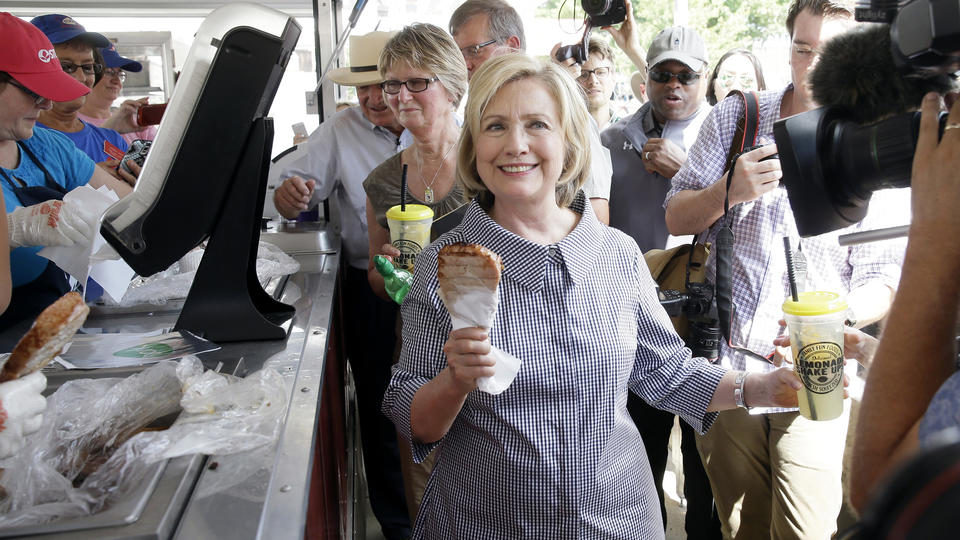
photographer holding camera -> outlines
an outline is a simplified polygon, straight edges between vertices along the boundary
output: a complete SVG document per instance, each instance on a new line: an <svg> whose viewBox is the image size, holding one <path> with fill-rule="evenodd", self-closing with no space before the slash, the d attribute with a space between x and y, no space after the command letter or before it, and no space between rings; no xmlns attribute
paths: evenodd
<svg viewBox="0 0 960 540"><path fill-rule="evenodd" d="M874 244L840 247L835 232L800 240L786 191L777 187L782 174L779 159L765 159L778 153L773 141L774 121L815 108L806 76L816 62L823 43L852 25L852 14L844 4L828 0L793 0L787 16L787 29L792 39L790 59L792 84L783 90L760 92L759 102L758 148L741 155L728 185L726 159L737 121L743 113L742 101L730 98L718 104L707 118L685 164L675 176L666 199L666 222L672 235L705 233L705 241L713 241L724 222L724 200L730 198L730 225L736 238L731 259L733 312L728 343L721 345L720 363L725 366L760 374L774 369L774 365L735 351L730 347L746 347L764 357L774 357L773 339L785 332L779 324L782 302L789 292L782 238L789 235L793 246L799 245L808 263L807 288L847 294L847 301L861 326L884 316L899 278L899 257L895 250ZM697 440L712 486L725 537L768 538L829 538L836 529L836 517L842 502L841 469L849 409L835 421L808 421L794 409L773 408L749 410L722 411L712 431ZM713 282L717 264L715 252L707 262L708 277ZM853 230L876 228L861 222Z"/></svg>

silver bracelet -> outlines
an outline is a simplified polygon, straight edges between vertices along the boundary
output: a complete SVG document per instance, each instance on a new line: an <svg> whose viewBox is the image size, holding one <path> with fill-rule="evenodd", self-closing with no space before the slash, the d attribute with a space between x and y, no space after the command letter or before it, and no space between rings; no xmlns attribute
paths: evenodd
<svg viewBox="0 0 960 540"><path fill-rule="evenodd" d="M744 392L745 381L749 373L745 371L738 372L738 374L735 381L734 396L736 406L748 411L752 408L745 403Z"/></svg>

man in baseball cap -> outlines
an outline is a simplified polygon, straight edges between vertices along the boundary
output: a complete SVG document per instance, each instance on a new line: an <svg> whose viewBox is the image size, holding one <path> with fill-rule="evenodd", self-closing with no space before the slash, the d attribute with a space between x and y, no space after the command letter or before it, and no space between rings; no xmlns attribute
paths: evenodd
<svg viewBox="0 0 960 540"><path fill-rule="evenodd" d="M0 180L7 217L11 281L13 287L10 305L0 318L0 350L9 350L40 311L69 290L65 273L48 260L36 254L42 246L62 246L91 240L95 225L85 221L71 204L61 201L65 193L86 183L95 188L106 185L122 196L130 192L130 187L113 178L59 133L36 125L40 114L51 111L54 100L69 101L85 95L90 89L63 71L59 56L51 43L39 29L8 13L0 13Z"/></svg>
<svg viewBox="0 0 960 540"><path fill-rule="evenodd" d="M360 106L346 108L322 123L306 142L271 165L270 180L272 185L283 180L274 193L274 205L284 217L293 218L327 198L339 209L342 243L346 265L343 277L347 355L353 369L357 393L363 452L371 507L387 540L409 538L411 530L406 502L395 427L379 410L391 369L397 306L376 296L367 282L368 242L366 219L367 196L361 183L375 167L402 149L399 138L403 129L385 102L379 85L383 80L377 66L382 49L395 32L372 32L367 35L350 35L347 66L329 70L328 79L342 86L355 86Z"/></svg>
<svg viewBox="0 0 960 540"><path fill-rule="evenodd" d="M645 92L648 99L636 112L601 133L601 140L610 151L613 168L610 195L610 226L619 229L633 238L643 252L667 247L669 235L662 203L671 186L671 181L686 159L687 153L710 110L702 91L707 60L706 47L696 31L687 27L670 27L659 32L648 47ZM688 503L684 528L689 538L719 538L720 524L714 513L711 487L697 451L695 433L685 422L681 422L682 448L684 471L684 493ZM640 433L655 481L664 526L667 518L662 486L667 460L669 438L675 414L654 408L631 393L626 406ZM635 73L630 82L644 84L644 73Z"/></svg>

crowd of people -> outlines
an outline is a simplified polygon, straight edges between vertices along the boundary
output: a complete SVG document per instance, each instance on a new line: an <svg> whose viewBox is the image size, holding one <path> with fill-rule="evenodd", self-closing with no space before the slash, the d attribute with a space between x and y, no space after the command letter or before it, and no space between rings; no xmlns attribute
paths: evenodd
<svg viewBox="0 0 960 540"><path fill-rule="evenodd" d="M395 323L387 318L367 330L396 340L392 353L352 357L358 387L368 387L400 434L399 458L411 522L401 525L399 490L370 490L371 502L387 538L419 537L658 537L666 520L662 489L669 435L676 414L680 416L689 538L829 538L835 531L843 497L841 466L849 417L823 422L806 420L797 412L792 371L779 367L787 342L779 306L788 292L784 259L776 249L787 235L811 263L807 279L816 288L844 293L859 327L884 318L899 282L903 252L880 243L840 248L834 234L800 239L780 177L772 131L775 120L815 108L806 79L822 43L853 25L852 12L843 4L825 0L796 0L784 15L791 40L791 84L767 91L760 64L750 50L733 48L712 64L696 28L666 27L644 48L637 41L631 6L623 24L605 29L642 75L634 83L647 98L637 113L618 119L610 108L615 52L607 40L593 36L583 65L570 60L544 63L524 56L523 23L513 9L501 0L467 0L452 15L448 33L427 23L407 26L383 45L378 66L383 99L401 129L396 152L370 171L327 175L325 169L286 168L271 173L285 180L275 199L282 204L290 187L300 186L298 206L281 211L290 218L317 199L313 186L365 187L368 283L384 309L392 309L371 262L373 255L395 256L384 212L400 200L401 167L407 165L410 200L430 206L439 218L454 215L459 226L435 239L416 260L414 284ZM640 253L665 247L693 234L712 243L728 196L735 235L732 336L714 363L692 358L660 309ZM454 242L478 243L502 255L505 268L499 291L501 310L491 328L454 330L437 290L438 250ZM743 155L727 189L726 156L743 103L724 99L731 90L758 92L760 107L758 149ZM477 379L493 373L492 346L522 358L524 364L510 389L496 397L477 390ZM847 344L852 357L868 364L870 337L850 329ZM334 145L335 130L319 129L328 141L302 153L304 160ZM379 124L360 98L371 140ZM364 447L377 470L398 468ZM849 231L878 227L884 217L872 215ZM742 389L747 401L734 407L733 389ZM383 420L367 407L365 423ZM382 446L394 444L388 429L381 434ZM715 279L715 258L707 261L708 277ZM734 347L747 347L757 354L747 358ZM463 119L455 115L465 91Z"/></svg>
<svg viewBox="0 0 960 540"><path fill-rule="evenodd" d="M760 63L747 49L732 49L713 62L695 27L665 27L647 44L639 44L630 1L624 23L604 30L640 73L635 85L646 98L638 111L620 119L611 108L615 49L597 34L589 41L586 62L538 60L526 55L522 19L504 0L468 0L456 8L446 30L427 23L351 37L348 66L330 71L331 82L356 88L358 104L337 112L269 172L280 184L272 196L279 213L292 220L330 197L340 208L345 349L355 378L370 504L386 538L658 538L666 528L663 482L670 430L680 417L689 538L831 538L842 505L863 510L888 472L935 439L935 431L960 425L955 342L960 292L952 277L960 259L955 195L960 108L954 97L942 140L936 136L940 96L925 97L913 175L913 221L907 251L883 242L840 247L837 235L888 225L876 211L846 230L801 239L784 189L772 128L777 120L817 108L807 79L825 42L855 25L850 7L834 0L794 0L785 14L791 81L785 88L766 89ZM102 154L105 141L122 149L134 138L149 137L133 120L142 100L116 103L126 73L143 67L118 55L108 40L62 15L43 15L30 23L0 13L0 164L10 257L0 260L0 330L23 325L67 288L65 273L35 253L41 247L87 241L94 227L78 219L62 196L79 185L106 186L125 196L137 179ZM853 448L846 447L850 411L829 422L808 420L796 410L800 380L791 367L781 305L791 285L781 247L784 236L804 255L808 288L843 293L855 328L890 318L880 342L850 327L845 334L847 357L870 367ZM734 230L731 331L715 359L694 357L662 307L642 254L692 236L714 243L723 223ZM438 289L439 252L457 242L479 244L502 257L498 312L490 327L455 329ZM416 257L413 285L400 307L387 296L373 256L397 257L385 213L400 200L403 171L407 200L433 209L434 240ZM744 101L724 98L733 90L756 92L759 108L757 148L741 154L731 174L727 160ZM494 374L496 348L523 361L508 390L496 395L478 390L477 380ZM842 482L843 455L854 453L850 482ZM707 280L717 280L716 253L706 261ZM0 433L0 452L17 448Z"/></svg>

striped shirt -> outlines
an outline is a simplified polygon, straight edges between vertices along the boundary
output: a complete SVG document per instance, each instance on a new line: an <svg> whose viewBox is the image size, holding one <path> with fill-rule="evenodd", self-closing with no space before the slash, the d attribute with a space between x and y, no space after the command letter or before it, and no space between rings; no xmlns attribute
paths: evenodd
<svg viewBox="0 0 960 540"><path fill-rule="evenodd" d="M501 255L505 267L498 290L500 307L489 333L491 344L523 360L514 383L499 396L472 391L447 434L435 444L411 443L415 459L420 461L437 446L436 462L425 491L413 538L663 538L663 528L654 483L640 436L626 409L628 388L653 405L678 414L700 432L706 432L716 415L705 411L725 370L690 356L658 302L654 284L636 243L622 232L601 225L581 192L571 208L582 216L572 233L549 247L531 242L498 226L476 202L471 203L461 225L433 242L416 260L415 281L403 304L403 348L384 399L384 410L404 436L411 439L410 408L415 392L447 366L442 348L451 330L451 320L436 292L437 257L440 247L457 242L478 243Z"/></svg>
<svg viewBox="0 0 960 540"><path fill-rule="evenodd" d="M825 290L844 294L875 279L895 290L899 281L903 243L878 242L845 247L838 244L838 235L902 223L887 223L880 213L872 212L861 222L848 228L800 240L785 187L780 186L755 200L734 206L730 210L735 241L732 264L732 290L734 310L730 336L733 344L766 356L774 351L773 339L784 331L777 322L782 318L782 303L790 292L782 238L789 235L792 247L800 245L808 266L807 290ZM674 177L664 205L677 193L684 190L701 190L711 185L723 176L727 153L734 135L736 122L743 113L743 102L738 99L725 99L715 107L703 123L698 139L689 152L686 162ZM759 110L758 145L774 144L773 125L779 118L780 107L788 86L785 90L758 92ZM720 355L720 364L733 369L763 372L776 369L773 365L735 353L723 344ZM708 280L715 281L715 250L707 261ZM703 241L713 242L722 219L709 228ZM755 413L795 410L754 408Z"/></svg>

